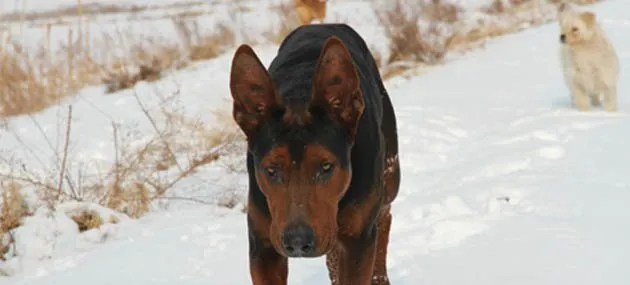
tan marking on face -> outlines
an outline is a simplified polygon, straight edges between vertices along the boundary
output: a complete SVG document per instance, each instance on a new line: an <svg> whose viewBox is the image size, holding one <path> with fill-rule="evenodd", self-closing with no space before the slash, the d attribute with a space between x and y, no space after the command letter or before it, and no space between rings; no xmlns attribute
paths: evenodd
<svg viewBox="0 0 630 285"><path fill-rule="evenodd" d="M305 110L303 110L299 108L286 108L282 119L285 125L292 125L303 126L310 123L312 119L311 114Z"/></svg>
<svg viewBox="0 0 630 285"><path fill-rule="evenodd" d="M259 186L266 197L271 214L270 239L278 251L282 253L281 237L285 227L291 223L304 223L311 227L315 233L315 250L317 255L321 255L329 251L336 241L338 202L347 190L351 179L351 169L342 168L336 156L323 146L315 144L309 144L304 149L302 161L294 164L288 148L284 146L277 146L261 159L260 165L256 172L256 178Z"/></svg>

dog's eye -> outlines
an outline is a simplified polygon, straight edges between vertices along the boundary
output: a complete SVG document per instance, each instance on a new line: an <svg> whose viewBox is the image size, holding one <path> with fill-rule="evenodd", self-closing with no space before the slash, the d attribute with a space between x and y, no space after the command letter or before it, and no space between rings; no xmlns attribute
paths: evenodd
<svg viewBox="0 0 630 285"><path fill-rule="evenodd" d="M323 162L320 166L316 174L313 178L316 181L322 182L325 181L330 178L332 174L334 169L334 165L333 164L328 162Z"/></svg>
<svg viewBox="0 0 630 285"><path fill-rule="evenodd" d="M332 171L334 167L335 166L331 163L326 162L321 165L321 167L320 171L323 173L328 173Z"/></svg>
<svg viewBox="0 0 630 285"><path fill-rule="evenodd" d="M578 28L577 27L573 27L572 30L572 32L577 32L578 30Z"/></svg>
<svg viewBox="0 0 630 285"><path fill-rule="evenodd" d="M265 169L264 170L266 175L271 179L277 179L279 175L278 172L279 172L277 168L273 167L265 167Z"/></svg>

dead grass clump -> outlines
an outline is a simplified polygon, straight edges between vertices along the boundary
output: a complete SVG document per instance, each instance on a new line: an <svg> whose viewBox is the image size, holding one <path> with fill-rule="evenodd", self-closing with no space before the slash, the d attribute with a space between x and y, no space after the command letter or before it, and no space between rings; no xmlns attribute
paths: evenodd
<svg viewBox="0 0 630 285"><path fill-rule="evenodd" d="M459 20L459 14L463 11L456 4L441 0L431 0L427 3L421 4L417 4L422 10L423 18L435 22L439 22L454 23Z"/></svg>
<svg viewBox="0 0 630 285"><path fill-rule="evenodd" d="M110 183L107 196L105 206L111 209L124 213L133 218L138 218L142 216L150 210L151 197L150 196L149 190L144 183L136 181L134 182L123 184L122 181L119 183Z"/></svg>
<svg viewBox="0 0 630 285"><path fill-rule="evenodd" d="M20 181L37 190L40 198L51 207L65 201L79 201L94 202L136 218L140 217L149 211L155 201L174 198L169 191L187 178L196 174L203 166L216 162L222 156L234 151L234 145L241 141L236 127L227 122L222 129L209 128L200 118L193 118L186 114L178 101L181 96L177 91L167 96L156 94L160 103L157 109L150 109L145 106L138 94L134 93L138 105L153 129L153 134L139 131L133 124L126 127L112 122L111 131L114 144L115 163L106 169L96 165L98 173L81 169L74 169L68 161L75 159L68 149L72 117L70 110L66 119L66 140L62 149L53 149L56 153L52 169L47 169L50 173L38 175L24 167L17 167L24 162L2 158L0 162L5 162L4 169L12 169L11 173L0 173L0 178ZM21 141L18 134L13 134ZM224 120L221 116L216 120Z"/></svg>
<svg viewBox="0 0 630 285"><path fill-rule="evenodd" d="M147 119L154 128L154 137L134 148L129 147L130 143L137 140L133 131L125 131L117 126L113 128L117 156L115 164L106 176L109 183L99 200L103 201L105 206L123 212L132 217L139 217L148 212L152 201L173 198L168 193L173 187L187 178L195 174L204 166L217 161L234 143L239 142L234 135L239 133L233 127L222 130L210 128L199 119L186 116L183 110L177 109L178 103L176 102L180 95L177 92L161 99L162 104L158 110L151 112L145 107L136 93L136 98Z"/></svg>
<svg viewBox="0 0 630 285"><path fill-rule="evenodd" d="M165 71L180 69L188 65L189 60L182 52L178 45L164 40L149 38L143 38L139 40L137 38L132 45L128 49L129 51L121 58L119 58L103 68L105 70L102 79L107 88L106 92L111 93L130 88L140 81L151 82L160 79ZM124 42L123 36L119 36L119 40L108 39L105 45L111 45L117 42Z"/></svg>
<svg viewBox="0 0 630 285"><path fill-rule="evenodd" d="M82 4L49 11L37 12L18 12L7 14L0 16L0 21L5 22L31 21L47 19L59 19L63 17L88 16L128 12L141 12L149 9L150 7L146 6L132 5L131 6L127 5L123 6L107 4L93 3L89 3L87 4Z"/></svg>
<svg viewBox="0 0 630 285"><path fill-rule="evenodd" d="M505 13L508 8L515 6L520 5L527 0L494 0L489 6L485 7L482 8L482 11L488 14L498 14Z"/></svg>
<svg viewBox="0 0 630 285"><path fill-rule="evenodd" d="M50 47L50 25L46 37L38 47L28 49L12 39L12 35L8 32L0 34L4 39L0 44L0 117L6 117L37 112L55 103L84 86L92 84L100 83L100 76L101 66L95 62L89 54L89 48L83 44L82 38L73 36L72 30L68 31L67 41L59 44L61 48L53 53Z"/></svg>
<svg viewBox="0 0 630 285"><path fill-rule="evenodd" d="M174 19L173 23L178 33L180 40L184 45L187 52L188 59L192 61L205 60L216 57L225 52L227 48L233 46L236 42L236 35L228 26L222 23L218 24L210 35L203 35L199 27L198 22L194 20L186 21L180 18L181 19Z"/></svg>
<svg viewBox="0 0 630 285"><path fill-rule="evenodd" d="M5 255L9 252L10 248L13 243L13 236L11 233L12 230L19 226L23 218L29 214L28 207L20 190L20 185L12 181L0 184L0 190L2 190L0 216L0 260L5 260Z"/></svg>
<svg viewBox="0 0 630 285"><path fill-rule="evenodd" d="M132 72L127 69L120 70L120 73L111 73L106 77L103 80L106 85L106 93L112 93L133 87L137 83L141 81L145 81L149 82L154 81L161 78L162 70L157 66L159 66L155 60L152 65L141 65L136 72Z"/></svg>
<svg viewBox="0 0 630 285"><path fill-rule="evenodd" d="M211 34L205 35L200 31L197 22L193 20L191 24L180 21L175 23L180 36L181 43L161 39L145 38L140 39L119 34L117 39L107 34L99 43L99 50L125 50L124 55L114 56L115 60L109 61L101 59L96 60L87 43L88 35L75 34L72 29L68 30L68 41L59 44L60 48L53 52L50 47L51 25L48 26L47 35L38 48L27 49L12 39L10 34L0 33L6 39L0 43L0 117L6 117L34 113L42 110L88 85L105 84L109 93L133 87L137 82L158 80L166 71L184 68L192 61L209 59L220 55L236 43L236 34L227 26L220 23ZM99 57L106 59L113 57L106 52ZM130 41L134 42L130 46L123 44Z"/></svg>
<svg viewBox="0 0 630 285"><path fill-rule="evenodd" d="M419 21L423 17L425 9L420 4L414 5L403 4L402 0L396 0L392 2L393 8L378 12L379 20L385 29L386 34L390 40L390 54L387 63L389 64L396 61L413 61L427 63L435 63L442 59L444 52L444 48L431 42L426 38L430 37L439 38L438 31L434 30L428 34L423 32L420 28ZM432 12L438 17L450 17L453 16L449 13L444 16L436 12ZM434 11L440 11L437 7Z"/></svg>
<svg viewBox="0 0 630 285"><path fill-rule="evenodd" d="M59 101L67 92L71 92L80 81L89 79L84 77L85 73L80 73L86 68L71 68L73 60L70 59L66 62L55 60L45 52L41 52L34 55L30 54L19 44L12 42L0 43L0 116L10 116L40 111L46 107ZM83 61L84 67L91 66L93 62Z"/></svg>
<svg viewBox="0 0 630 285"><path fill-rule="evenodd" d="M107 68L107 75L102 78L107 87L107 94L130 88L140 81L150 82L160 79L165 71L176 70L186 67L191 62L216 58L236 43L236 33L224 24L218 24L211 33L207 35L202 32L196 20L187 20L181 18L171 20L177 31L182 48L177 44L162 40L150 39L143 39L131 47L129 55L116 61Z"/></svg>
<svg viewBox="0 0 630 285"><path fill-rule="evenodd" d="M461 51L466 51L482 45L488 39L519 31L531 26L535 26L554 20L555 4L562 2L568 2L578 5L587 5L599 2L602 0L496 0L486 7L482 7L479 12L484 13L488 17L476 17L476 22L466 15L460 7L442 0L427 0L420 3L416 1L396 0L389 3L393 8L376 13L390 41L390 56L381 67L384 78L400 74L420 64L429 65L440 63L447 53Z"/></svg>
<svg viewBox="0 0 630 285"><path fill-rule="evenodd" d="M93 210L83 210L77 214L70 217L78 226L80 232L82 232L96 228L98 228L103 225L104 222L99 213Z"/></svg>
<svg viewBox="0 0 630 285"><path fill-rule="evenodd" d="M482 8L482 12L492 16L497 20L493 21L480 21L476 27L469 29L461 29L452 35L449 43L455 48L459 48L473 44L482 40L507 34L519 31L528 26L536 26L544 23L553 20L553 12L555 5L564 2L579 5L589 5L602 1L600 0L500 0L495 0L489 6Z"/></svg>

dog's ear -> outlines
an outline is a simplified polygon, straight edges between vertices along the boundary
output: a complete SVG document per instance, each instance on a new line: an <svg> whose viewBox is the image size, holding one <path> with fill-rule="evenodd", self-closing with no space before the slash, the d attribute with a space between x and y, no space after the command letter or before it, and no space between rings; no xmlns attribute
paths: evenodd
<svg viewBox="0 0 630 285"><path fill-rule="evenodd" d="M557 8L558 13L559 12L563 12L569 10L567 9L571 9L570 8L566 2L562 2L562 4L561 2Z"/></svg>
<svg viewBox="0 0 630 285"><path fill-rule="evenodd" d="M279 104L275 85L270 75L250 46L244 44L238 47L234 55L231 66L230 85L230 89L233 100L233 118L245 134L249 137L260 125L265 116L267 116L272 109Z"/></svg>
<svg viewBox="0 0 630 285"><path fill-rule="evenodd" d="M588 12L583 12L580 16L584 22L588 27L591 27L595 25L596 21L596 16L593 12L589 12L587 11Z"/></svg>
<svg viewBox="0 0 630 285"><path fill-rule="evenodd" d="M331 36L324 43L318 60L317 67L313 80L313 90L311 106L321 107L335 120L347 128L352 139L356 134L359 120L364 111L365 105L360 86L359 76L350 53L341 40L337 37Z"/></svg>

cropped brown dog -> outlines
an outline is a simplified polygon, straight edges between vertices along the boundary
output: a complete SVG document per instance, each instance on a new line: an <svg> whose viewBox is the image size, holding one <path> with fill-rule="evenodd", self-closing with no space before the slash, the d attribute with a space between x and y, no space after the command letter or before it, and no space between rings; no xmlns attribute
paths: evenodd
<svg viewBox="0 0 630 285"><path fill-rule="evenodd" d="M322 24L326 16L326 10L327 0L295 0L296 10L301 23L303 25L311 23L314 19L318 19Z"/></svg>
<svg viewBox="0 0 630 285"><path fill-rule="evenodd" d="M233 100L233 118L247 137L247 165L249 178L248 209L247 215L249 242L250 274L254 285L287 285L288 258L327 256L327 265L332 284L345 285L389 284L386 261L391 222L390 205L397 195L400 182L397 130L394 110L374 60L364 40L350 26L342 24L302 25L290 33L281 45L275 58L267 70L250 46L243 45L238 48L232 61L230 87Z"/></svg>

